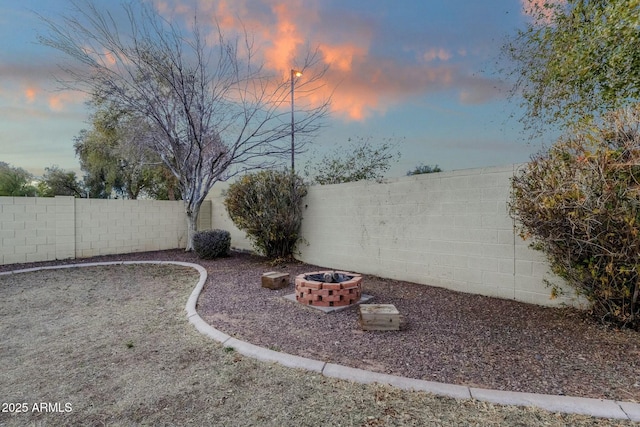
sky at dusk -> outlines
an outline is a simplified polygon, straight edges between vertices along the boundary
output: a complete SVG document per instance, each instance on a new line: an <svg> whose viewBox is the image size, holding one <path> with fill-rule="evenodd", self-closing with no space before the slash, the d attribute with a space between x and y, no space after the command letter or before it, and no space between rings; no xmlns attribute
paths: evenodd
<svg viewBox="0 0 640 427"><path fill-rule="evenodd" d="M517 101L507 99L509 84L496 70L501 45L530 19L523 12L523 0L220 0L165 0L154 2L163 15L176 22L189 20L196 9L200 23L218 21L224 31L236 31L242 23L255 38L267 69L276 72L288 73L306 46L317 47L323 63L330 67L323 82L327 91L332 91L331 113L322 132L308 144L309 152L320 155L347 143L347 139L368 138L375 142L388 138L398 142L401 159L386 176L401 176L419 164L438 165L445 170L498 166L525 161L544 144L551 144L556 136L553 132L531 141L516 118L522 114ZM89 110L81 93L59 90L54 77L62 60L60 53L37 43L37 35L46 32L36 13L52 19L68 11L68 0L0 0L0 160L40 175L45 167L53 165L82 174L73 147L74 138L87 124ZM96 0L98 6L118 10L120 1ZM304 164L308 154L297 157L296 164Z"/></svg>

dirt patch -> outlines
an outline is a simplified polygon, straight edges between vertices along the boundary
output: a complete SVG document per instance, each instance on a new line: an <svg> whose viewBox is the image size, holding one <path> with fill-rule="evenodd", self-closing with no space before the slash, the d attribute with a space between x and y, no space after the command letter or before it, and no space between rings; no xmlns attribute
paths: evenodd
<svg viewBox="0 0 640 427"><path fill-rule="evenodd" d="M152 266L146 265L53 270L0 277L0 290L3 300L0 310L2 342L0 349L0 394L3 403L28 403L27 413L0 412L0 425L127 425L138 424L193 425L345 425L368 426L407 425L633 425L627 422L592 419L588 417L550 414L539 410L498 406L470 400L462 401L396 390L391 387L355 384L244 358L199 334L185 319L184 305L197 279L196 271L174 266ZM263 259L237 254L231 259L203 263L211 274L199 312L207 312L208 299L220 302L227 291L236 305L210 313L220 322L242 328L254 325L253 338L271 330L271 345L289 353L286 323L279 317L264 312L271 304L308 325L331 325L332 320L350 321L334 315L323 315L304 309L293 315L299 307L275 297L279 290L265 293L274 299L243 309L240 295L248 295L256 289L260 294L259 279L252 272L261 272L265 266ZM383 355L388 351L374 338L392 335L361 333L352 322L345 331L354 336L369 340L374 348L361 349L365 355L352 360L352 365L388 371ZM311 345L320 337L308 335L312 329L305 328L306 352L332 359L349 347L343 334L324 345ZM195 261L189 254L170 251L126 257L105 257L91 261L110 259L168 259ZM33 411L35 403L48 403L47 409L60 411ZM263 313L253 313L258 307L263 307ZM223 281L231 272L234 279ZM67 402L72 410L65 412Z"/></svg>

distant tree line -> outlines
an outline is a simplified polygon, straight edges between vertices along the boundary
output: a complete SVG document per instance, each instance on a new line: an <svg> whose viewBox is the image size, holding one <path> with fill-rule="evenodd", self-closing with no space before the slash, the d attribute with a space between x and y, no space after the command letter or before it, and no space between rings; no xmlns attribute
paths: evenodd
<svg viewBox="0 0 640 427"><path fill-rule="evenodd" d="M68 196L81 197L85 194L82 184L77 178L75 172L68 172L56 166L45 168L45 172L39 180L31 173L21 168L13 166L5 162L0 162L0 196L52 197L57 195Z"/></svg>
<svg viewBox="0 0 640 427"><path fill-rule="evenodd" d="M63 170L57 166L47 167L42 177L37 177L23 169L0 161L0 196L28 196L51 197L58 195L80 197L137 199L141 197L159 200L181 200L182 195L176 178L159 158L158 154L144 146L139 140L147 135L131 114L111 107L99 109L92 115L91 128L81 130L75 140L74 145L84 176L80 181L75 172ZM367 180L381 182L393 162L398 161L400 153L396 151L399 142L386 139L374 143L371 137L348 139L348 145L307 163L304 172L308 183L324 185ZM425 165L421 163L406 173L406 176L442 172L439 166Z"/></svg>

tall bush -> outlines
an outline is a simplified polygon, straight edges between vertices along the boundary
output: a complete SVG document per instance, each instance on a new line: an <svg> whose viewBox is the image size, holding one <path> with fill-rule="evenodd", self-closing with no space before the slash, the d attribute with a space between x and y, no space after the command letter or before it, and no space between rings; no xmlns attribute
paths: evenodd
<svg viewBox="0 0 640 427"><path fill-rule="evenodd" d="M299 232L302 220L301 199L307 194L307 190L301 178L286 171L265 170L257 173L245 175L239 180L231 185L226 194L225 205L231 219L238 228L245 231L257 250L270 258L288 257L292 255L299 237Z"/></svg>
<svg viewBox="0 0 640 427"><path fill-rule="evenodd" d="M640 325L640 310L638 305L640 268L640 106L611 113L604 118L601 126L576 132L573 136L562 139L549 149L538 154L513 178L510 213L519 222L521 237L534 239L533 247L545 252L555 273L561 277L592 303L592 312L601 319L638 329Z"/></svg>

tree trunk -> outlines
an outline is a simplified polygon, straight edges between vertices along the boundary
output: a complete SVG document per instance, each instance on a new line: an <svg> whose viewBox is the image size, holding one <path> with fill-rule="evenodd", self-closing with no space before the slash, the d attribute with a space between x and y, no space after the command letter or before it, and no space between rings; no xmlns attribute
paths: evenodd
<svg viewBox="0 0 640 427"><path fill-rule="evenodd" d="M187 239L185 251L191 251L194 249L193 244L193 239L194 235L197 230L197 222L201 203L192 204L185 200L187 220Z"/></svg>

